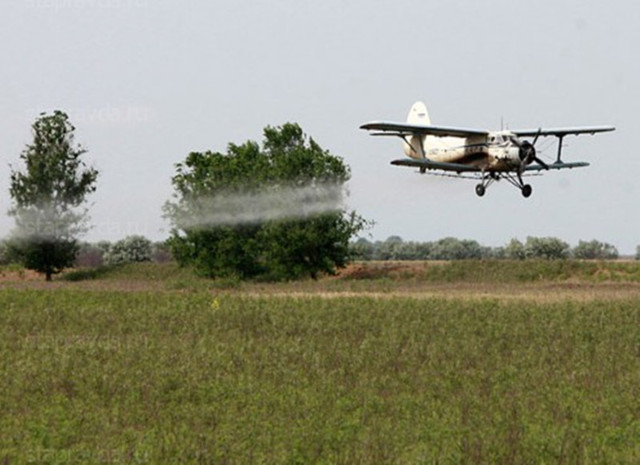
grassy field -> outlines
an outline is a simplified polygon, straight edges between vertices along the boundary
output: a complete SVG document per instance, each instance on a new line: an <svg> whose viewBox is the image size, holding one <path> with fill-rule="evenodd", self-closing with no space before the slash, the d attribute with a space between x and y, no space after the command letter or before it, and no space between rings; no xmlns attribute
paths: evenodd
<svg viewBox="0 0 640 465"><path fill-rule="evenodd" d="M252 463L440 463L640 463L640 265L633 263L547 262L469 262L465 263L364 264L352 267L341 276L314 281L277 284L206 281L172 265L143 265L68 276L48 285L14 269L2 271L0 302L0 463L169 463L237 464Z"/></svg>

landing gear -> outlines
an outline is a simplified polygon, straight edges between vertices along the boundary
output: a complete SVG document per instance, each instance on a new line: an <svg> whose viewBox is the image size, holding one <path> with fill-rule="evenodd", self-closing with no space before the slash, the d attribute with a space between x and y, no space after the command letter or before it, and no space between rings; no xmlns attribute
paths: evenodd
<svg viewBox="0 0 640 465"><path fill-rule="evenodd" d="M481 182L475 186L475 191L478 197L482 197L484 196L488 187L494 182L500 179L499 175L493 172L485 173L483 170L482 175Z"/></svg>
<svg viewBox="0 0 640 465"><path fill-rule="evenodd" d="M533 192L532 186L523 182L521 173L499 172L494 172L484 173L483 171L480 183L475 186L475 193L480 197L484 196L488 187L494 182L504 179L521 191L522 196L525 198L529 198Z"/></svg>

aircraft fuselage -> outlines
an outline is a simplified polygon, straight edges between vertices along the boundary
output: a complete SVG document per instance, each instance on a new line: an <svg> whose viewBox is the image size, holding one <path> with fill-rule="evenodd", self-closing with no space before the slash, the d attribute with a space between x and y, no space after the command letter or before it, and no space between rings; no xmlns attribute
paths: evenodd
<svg viewBox="0 0 640 465"><path fill-rule="evenodd" d="M521 157L522 142L512 133L508 131L496 131L485 137L464 138L454 137L413 136L409 142L405 144L405 154L410 157L416 159L426 158L435 162L456 163L475 166L492 171L511 171L520 166L523 161Z"/></svg>

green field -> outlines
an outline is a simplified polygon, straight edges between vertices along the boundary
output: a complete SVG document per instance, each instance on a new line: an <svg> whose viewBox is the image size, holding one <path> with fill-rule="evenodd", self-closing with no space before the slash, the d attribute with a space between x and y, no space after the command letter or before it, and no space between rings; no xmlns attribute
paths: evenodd
<svg viewBox="0 0 640 465"><path fill-rule="evenodd" d="M76 275L47 285L11 271L5 272L0 294L0 463L168 463L238 464L251 463L410 463L640 463L640 265L633 263L529 262L470 262L459 264L362 264L340 277L285 284L211 282L169 265L148 265Z"/></svg>

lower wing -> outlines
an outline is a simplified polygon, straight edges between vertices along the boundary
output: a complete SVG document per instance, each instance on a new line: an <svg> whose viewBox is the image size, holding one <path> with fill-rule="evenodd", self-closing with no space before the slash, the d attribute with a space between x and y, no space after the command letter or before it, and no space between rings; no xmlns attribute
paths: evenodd
<svg viewBox="0 0 640 465"><path fill-rule="evenodd" d="M426 159L418 159L406 158L392 161L391 165L416 167L425 169L434 170L452 171L460 173L461 172L482 172L481 168L477 166L461 164L457 163L437 162Z"/></svg>
<svg viewBox="0 0 640 465"><path fill-rule="evenodd" d="M391 165L415 167L431 170L440 170L460 173L465 172L480 172L505 171L518 172L517 167L510 170L493 170L490 168L483 169L478 166L456 163L440 162L432 161L428 159L421 159L403 158L405 159L392 160ZM549 169L557 170L568 169L590 166L588 162L561 162L547 165ZM523 171L545 171L548 169L538 164L533 164L525 167Z"/></svg>

